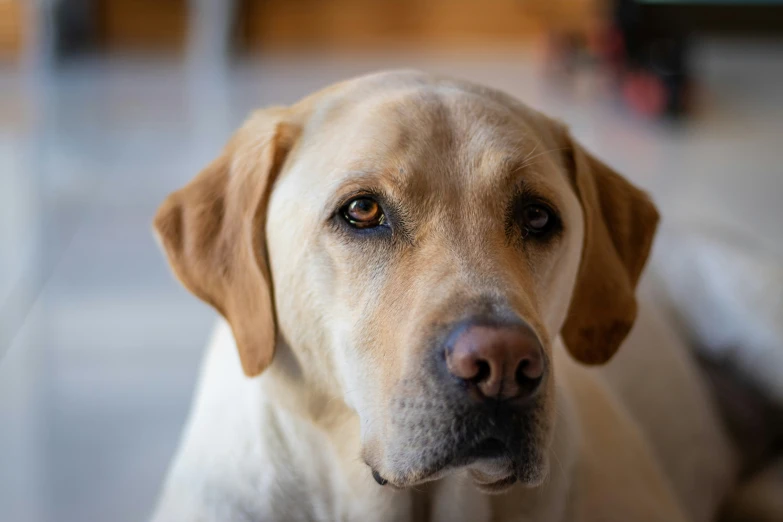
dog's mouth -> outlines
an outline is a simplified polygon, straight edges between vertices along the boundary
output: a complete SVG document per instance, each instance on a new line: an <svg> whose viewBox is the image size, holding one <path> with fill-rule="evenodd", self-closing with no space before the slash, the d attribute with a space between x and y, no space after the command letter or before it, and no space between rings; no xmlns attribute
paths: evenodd
<svg viewBox="0 0 783 522"><path fill-rule="evenodd" d="M463 454L464 463L475 486L481 491L488 494L501 493L507 490L517 482L517 464L518 456L513 453L507 443L498 438L492 437L480 441Z"/></svg>
<svg viewBox="0 0 783 522"><path fill-rule="evenodd" d="M457 469L467 468L473 481L480 490L486 493L496 493L504 491L517 482L517 466L518 456L512 452L508 443L496 437L488 437L476 443L458 445L451 457L441 462L439 466L430 468L428 472L417 474L415 479L399 481L391 481L386 479L378 471L372 470L372 477L382 486L388 484L396 489L412 486L436 480Z"/></svg>
<svg viewBox="0 0 783 522"><path fill-rule="evenodd" d="M490 436L475 442L457 444L450 458L441 463L441 470L453 470L459 468L472 468L484 470L484 474L495 476L502 474L504 479L508 474L513 473L514 464L519 460L519 452L512 451L513 442L499 437Z"/></svg>
<svg viewBox="0 0 783 522"><path fill-rule="evenodd" d="M499 438L491 437L481 441L464 452L460 459L461 465L467 467L474 483L479 490L485 493L499 493L505 491L517 482L516 462L519 458L511 450L508 444Z"/></svg>
<svg viewBox="0 0 783 522"><path fill-rule="evenodd" d="M539 483L548 466L546 455L548 427L540 402L525 404L523 408L517 403L502 402L488 406L484 404L455 407L450 414L432 410L434 400L406 397L405 407L392 410L396 413L388 438L379 444L377 439L370 445L365 459L379 484L399 488L405 488L437 480L451 474L466 472L480 490L488 492L502 491L517 482L531 486Z"/></svg>
<svg viewBox="0 0 783 522"><path fill-rule="evenodd" d="M506 443L497 438L491 437L479 442L462 453L460 460L471 461L482 459L493 459L507 457L509 456L509 451Z"/></svg>

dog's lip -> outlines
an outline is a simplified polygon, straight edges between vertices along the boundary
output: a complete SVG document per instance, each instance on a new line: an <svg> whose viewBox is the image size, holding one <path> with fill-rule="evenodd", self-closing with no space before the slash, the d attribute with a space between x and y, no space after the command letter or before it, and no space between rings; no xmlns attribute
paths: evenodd
<svg viewBox="0 0 783 522"><path fill-rule="evenodd" d="M483 492L488 493L499 493L504 491L517 482L518 478L516 473L513 459L507 455L501 458L485 459L481 459L476 461L468 467L469 474L477 488Z"/></svg>
<svg viewBox="0 0 783 522"><path fill-rule="evenodd" d="M517 482L517 476L512 472L507 473L505 476L497 477L492 477L484 475L481 471L475 470L470 470L470 475L474 483L479 490L485 493L501 493L506 491Z"/></svg>
<svg viewBox="0 0 783 522"><path fill-rule="evenodd" d="M500 439L495 437L488 437L462 451L455 460L462 460L467 461L485 459L493 459L505 457L509 456L509 450L507 444Z"/></svg>
<svg viewBox="0 0 783 522"><path fill-rule="evenodd" d="M492 459L492 463L497 468L488 474L485 470L470 467L468 471L476 487L484 493L502 493L515 484L518 480L511 461L504 459ZM403 490L441 479L462 466L453 466L449 465L412 480L388 479L383 478L384 486L397 490Z"/></svg>

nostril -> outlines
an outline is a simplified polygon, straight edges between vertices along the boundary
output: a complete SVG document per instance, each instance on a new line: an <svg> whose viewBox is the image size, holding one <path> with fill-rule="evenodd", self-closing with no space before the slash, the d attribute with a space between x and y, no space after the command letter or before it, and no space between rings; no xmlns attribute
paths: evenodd
<svg viewBox="0 0 783 522"><path fill-rule="evenodd" d="M539 364L529 359L522 360L517 368L515 375L515 380L520 389L521 394L528 395L534 392L537 388L542 380L542 372L540 368L538 368Z"/></svg>
<svg viewBox="0 0 783 522"><path fill-rule="evenodd" d="M476 363L477 373L471 378L469 380L475 383L480 383L490 378L491 374L491 369L490 365L487 361L483 360L478 360Z"/></svg>

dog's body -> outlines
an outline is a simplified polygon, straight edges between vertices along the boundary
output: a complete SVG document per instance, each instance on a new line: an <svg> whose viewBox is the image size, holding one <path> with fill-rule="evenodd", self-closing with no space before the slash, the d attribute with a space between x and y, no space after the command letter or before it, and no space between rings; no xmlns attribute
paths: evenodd
<svg viewBox="0 0 783 522"><path fill-rule="evenodd" d="M497 91L415 73L388 73L337 85L290 108L266 110L251 119L214 164L164 204L155 223L173 266L182 283L225 315L209 348L190 422L155 516L155 522L297 520L667 522L713 520L735 477L734 458L700 377L682 341L646 306L622 349L606 367L593 368L613 356L636 318L634 290L650 246L658 214L644 195L584 151L554 123Z"/></svg>

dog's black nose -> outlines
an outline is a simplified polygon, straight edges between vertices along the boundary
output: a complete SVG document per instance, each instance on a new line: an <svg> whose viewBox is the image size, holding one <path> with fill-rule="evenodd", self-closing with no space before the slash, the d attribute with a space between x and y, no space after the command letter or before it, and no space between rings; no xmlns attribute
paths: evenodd
<svg viewBox="0 0 783 522"><path fill-rule="evenodd" d="M466 383L484 398L501 399L523 398L533 394L544 376L545 368L543 349L537 337L530 328L524 325L489 325L478 323L462 323L449 337L446 348L445 358L449 372Z"/></svg>

